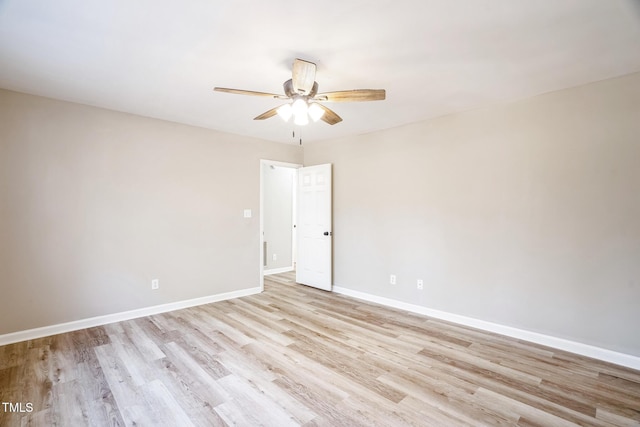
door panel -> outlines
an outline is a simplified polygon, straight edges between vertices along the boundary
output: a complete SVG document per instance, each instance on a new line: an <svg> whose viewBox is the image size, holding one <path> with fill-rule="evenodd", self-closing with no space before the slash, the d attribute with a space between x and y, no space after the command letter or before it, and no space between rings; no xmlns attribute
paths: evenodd
<svg viewBox="0 0 640 427"><path fill-rule="evenodd" d="M298 241L298 256L296 268L296 282L330 291L332 286L332 171L331 164L298 168L298 227L297 231Z"/></svg>

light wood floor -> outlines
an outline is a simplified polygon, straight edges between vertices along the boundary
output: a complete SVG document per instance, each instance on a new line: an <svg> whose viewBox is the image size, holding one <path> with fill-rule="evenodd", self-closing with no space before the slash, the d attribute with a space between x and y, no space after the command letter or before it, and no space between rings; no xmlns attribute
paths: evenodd
<svg viewBox="0 0 640 427"><path fill-rule="evenodd" d="M32 413L10 413L0 408L0 425L127 426L290 425L361 426L454 426L477 425L561 426L580 425L640 425L640 372L598 361L376 305L294 284L289 274L268 277L262 294L0 347L0 402L33 403Z"/></svg>

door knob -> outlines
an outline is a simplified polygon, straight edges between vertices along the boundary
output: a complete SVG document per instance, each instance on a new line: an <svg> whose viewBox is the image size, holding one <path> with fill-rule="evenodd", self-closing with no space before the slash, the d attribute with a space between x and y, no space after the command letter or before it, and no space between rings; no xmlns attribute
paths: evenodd
<svg viewBox="0 0 640 427"><path fill-rule="evenodd" d="M328 236L332 235L332 233L327 231L326 230L323 234L326 236Z"/></svg>

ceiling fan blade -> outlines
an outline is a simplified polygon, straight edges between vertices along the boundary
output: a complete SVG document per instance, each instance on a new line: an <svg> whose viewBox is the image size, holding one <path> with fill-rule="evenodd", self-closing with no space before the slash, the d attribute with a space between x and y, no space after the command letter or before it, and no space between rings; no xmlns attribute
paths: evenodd
<svg viewBox="0 0 640 427"><path fill-rule="evenodd" d="M254 118L254 120L264 120L272 117L276 115L277 115L277 109L280 107L275 107L265 112Z"/></svg>
<svg viewBox="0 0 640 427"><path fill-rule="evenodd" d="M322 120L330 125L334 125L342 121L342 118L339 116L332 110L328 108L321 104L316 104L319 105L324 111L324 113L320 120Z"/></svg>
<svg viewBox="0 0 640 427"><path fill-rule="evenodd" d="M386 97L386 93L384 89L358 89L354 90L350 90L330 92L317 94L313 100L332 102L352 102L369 101L384 100Z"/></svg>
<svg viewBox="0 0 640 427"><path fill-rule="evenodd" d="M254 120L264 120L272 117L276 115L277 115L277 108L279 107L275 107L265 112L254 118Z"/></svg>
<svg viewBox="0 0 640 427"><path fill-rule="evenodd" d="M279 99L287 99L287 97L283 95L270 93L261 92L245 90L226 88L219 87L215 87L213 90L215 91L228 93L235 94L267 97Z"/></svg>
<svg viewBox="0 0 640 427"><path fill-rule="evenodd" d="M316 64L308 61L301 60L296 58L293 64L292 73L292 81L294 92L305 95L310 93L313 88L315 80L316 68Z"/></svg>

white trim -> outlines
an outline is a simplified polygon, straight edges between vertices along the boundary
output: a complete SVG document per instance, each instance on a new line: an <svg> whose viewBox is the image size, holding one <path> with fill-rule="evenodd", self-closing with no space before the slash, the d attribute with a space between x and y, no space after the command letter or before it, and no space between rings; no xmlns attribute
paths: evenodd
<svg viewBox="0 0 640 427"><path fill-rule="evenodd" d="M337 293L363 300L439 319L462 325L471 327L539 344L623 366L638 370L640 370L640 357L618 352L595 346L516 328L437 310L384 297L374 295L334 285L333 291Z"/></svg>
<svg viewBox="0 0 640 427"><path fill-rule="evenodd" d="M294 270L294 266L287 266L289 267L273 268L275 269L264 270L264 274L265 276L269 275L282 273L289 272Z"/></svg>
<svg viewBox="0 0 640 427"><path fill-rule="evenodd" d="M100 316L69 322L0 335L0 346L14 343L78 330L152 315L221 301L256 294L261 292L261 287L255 287L246 289L181 301L159 305L123 312Z"/></svg>

